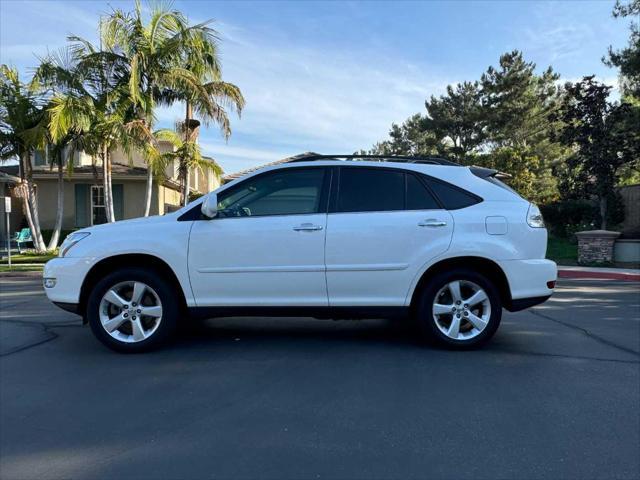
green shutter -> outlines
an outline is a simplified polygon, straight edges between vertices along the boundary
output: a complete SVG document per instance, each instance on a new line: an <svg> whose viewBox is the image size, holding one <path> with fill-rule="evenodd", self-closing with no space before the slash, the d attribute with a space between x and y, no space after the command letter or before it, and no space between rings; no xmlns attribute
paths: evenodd
<svg viewBox="0 0 640 480"><path fill-rule="evenodd" d="M88 214L89 204L89 184L75 184L75 226L79 228L85 227L89 225L89 218Z"/></svg>
<svg viewBox="0 0 640 480"><path fill-rule="evenodd" d="M124 217L124 203L123 184L112 184L113 200L115 220L122 220Z"/></svg>

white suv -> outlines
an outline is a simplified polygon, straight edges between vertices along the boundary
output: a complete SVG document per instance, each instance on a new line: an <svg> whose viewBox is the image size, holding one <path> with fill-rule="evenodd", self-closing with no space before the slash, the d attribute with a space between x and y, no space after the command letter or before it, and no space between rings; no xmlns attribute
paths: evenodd
<svg viewBox="0 0 640 480"><path fill-rule="evenodd" d="M502 310L517 311L545 301L552 294L556 278L556 265L545 258L547 235L539 209L496 179L496 171L462 166L434 158L315 155L308 154L286 163L265 167L225 185L176 212L162 216L125 221L83 229L68 236L57 257L46 264L43 283L49 299L62 308L80 314L103 344L120 351L131 352L153 348L171 337L179 323L189 316L309 316L321 318L373 318L400 317L414 318L427 336L453 348L475 347L487 341L499 326Z"/></svg>

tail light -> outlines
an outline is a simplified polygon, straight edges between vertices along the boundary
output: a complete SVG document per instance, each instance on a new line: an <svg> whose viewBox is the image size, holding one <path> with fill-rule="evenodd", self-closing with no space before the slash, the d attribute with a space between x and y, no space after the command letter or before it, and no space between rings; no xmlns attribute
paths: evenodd
<svg viewBox="0 0 640 480"><path fill-rule="evenodd" d="M544 228L545 226L543 217L537 205L531 203L528 210L527 215L527 223L530 227L535 228Z"/></svg>

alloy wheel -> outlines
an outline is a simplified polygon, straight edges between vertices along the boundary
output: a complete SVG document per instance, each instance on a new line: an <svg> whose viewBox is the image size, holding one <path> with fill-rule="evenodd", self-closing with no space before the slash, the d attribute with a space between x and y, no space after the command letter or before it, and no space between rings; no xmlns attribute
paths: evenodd
<svg viewBox="0 0 640 480"><path fill-rule="evenodd" d="M99 307L99 316L102 327L110 336L119 341L127 343L136 343L148 339L158 328L162 319L162 304L155 290L145 283L138 281L127 281L118 283L112 287L103 295Z"/></svg>
<svg viewBox="0 0 640 480"><path fill-rule="evenodd" d="M481 334L487 326L491 317L491 303L485 290L475 283L465 280L456 280L448 283L439 290L434 299L432 310L435 323L439 330L448 337L455 340L469 340Z"/></svg>

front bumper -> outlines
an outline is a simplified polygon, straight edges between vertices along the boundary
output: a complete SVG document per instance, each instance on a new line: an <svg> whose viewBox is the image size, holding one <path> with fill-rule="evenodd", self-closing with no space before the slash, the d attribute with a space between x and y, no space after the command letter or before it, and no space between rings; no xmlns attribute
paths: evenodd
<svg viewBox="0 0 640 480"><path fill-rule="evenodd" d="M45 265L43 273L43 279L55 279L55 285L52 287L45 287L44 289L49 300L56 304L79 304L81 288L84 280L93 263L92 259L88 258L84 258L65 257L51 259Z"/></svg>
<svg viewBox="0 0 640 480"><path fill-rule="evenodd" d="M555 282L557 278L557 267L555 262L545 259L530 259L528 260L517 260L499 261L498 263L505 274L510 287L511 299L511 304L514 311L521 310L542 302L549 298L553 292L553 288L549 288L549 282Z"/></svg>

